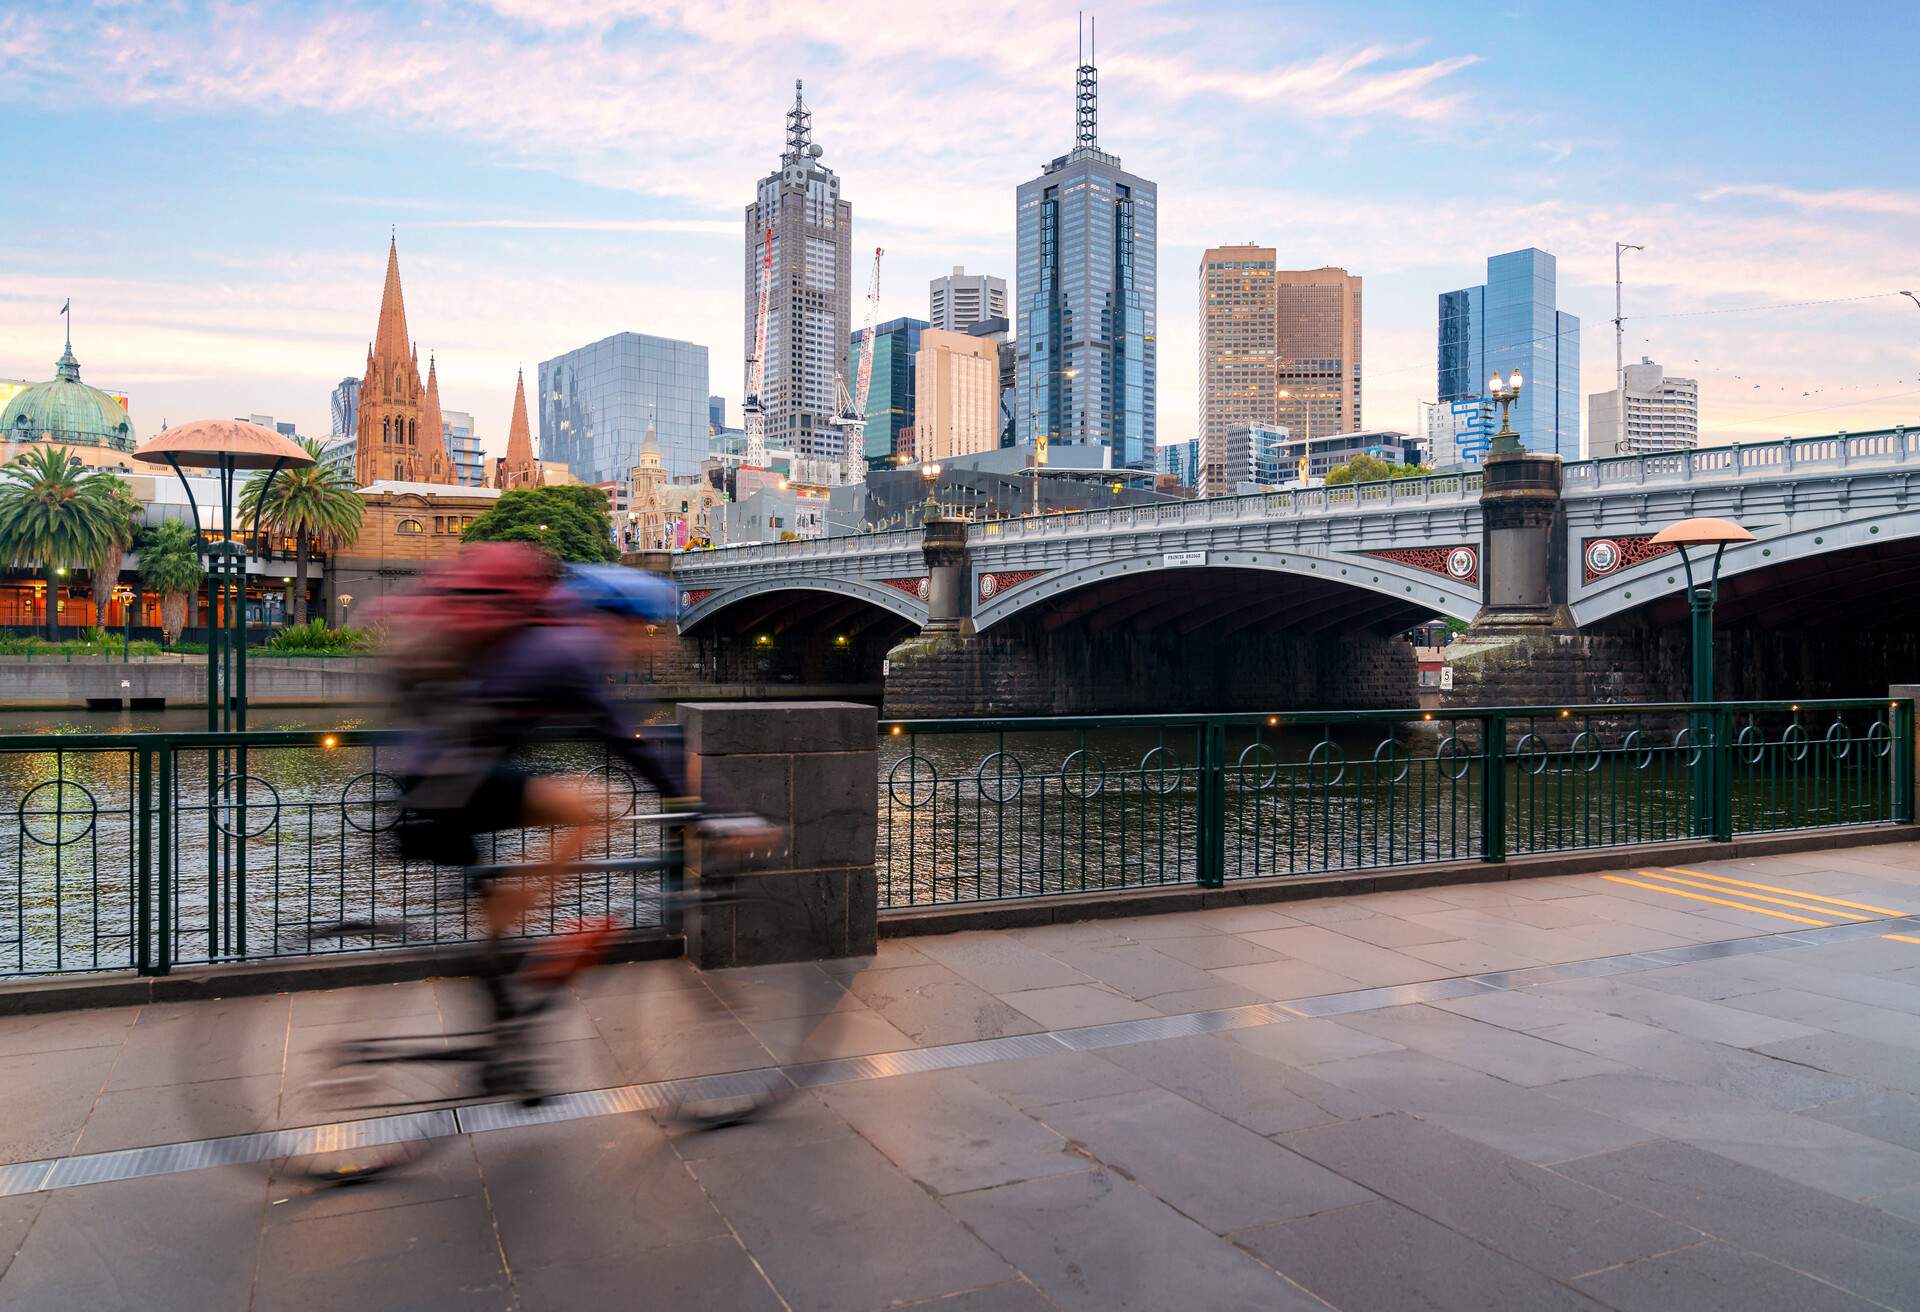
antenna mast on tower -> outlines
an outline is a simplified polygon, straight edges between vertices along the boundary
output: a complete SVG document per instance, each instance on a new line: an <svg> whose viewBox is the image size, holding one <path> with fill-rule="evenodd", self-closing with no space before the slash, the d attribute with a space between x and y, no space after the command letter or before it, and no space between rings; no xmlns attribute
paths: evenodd
<svg viewBox="0 0 1920 1312"><path fill-rule="evenodd" d="M1097 17L1088 26L1086 31L1087 39L1081 49L1082 61L1077 70L1077 146L1097 150Z"/></svg>

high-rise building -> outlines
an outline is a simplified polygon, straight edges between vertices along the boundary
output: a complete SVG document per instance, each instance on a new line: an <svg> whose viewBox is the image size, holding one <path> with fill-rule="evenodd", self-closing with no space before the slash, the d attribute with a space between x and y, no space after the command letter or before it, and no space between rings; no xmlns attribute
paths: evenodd
<svg viewBox="0 0 1920 1312"><path fill-rule="evenodd" d="M1006 285L1004 279L988 275L967 275L963 266L955 265L951 274L929 280L929 320L933 328L953 332L969 332L973 325L985 319L1006 319Z"/></svg>
<svg viewBox="0 0 1920 1312"><path fill-rule="evenodd" d="M441 413L447 448L456 473L456 482L462 486L485 486L485 460L482 442L477 433L472 413L443 409Z"/></svg>
<svg viewBox="0 0 1920 1312"><path fill-rule="evenodd" d="M1420 441L1423 462L1437 470L1448 470L1481 462L1488 451L1495 428L1494 403L1486 398L1473 397L1449 402L1416 402L1416 421L1411 435Z"/></svg>
<svg viewBox="0 0 1920 1312"><path fill-rule="evenodd" d="M1512 407L1512 423L1524 448L1573 460L1580 457L1579 374L1579 319L1557 308L1557 264L1554 256L1533 247L1488 258L1486 284L1440 294L1438 306L1438 399L1442 404L1486 397L1488 376L1497 369L1504 378L1517 368L1523 377L1522 394Z"/></svg>
<svg viewBox="0 0 1920 1312"><path fill-rule="evenodd" d="M708 412L708 432L710 436L719 432L725 428L726 403L724 396L711 395L707 398Z"/></svg>
<svg viewBox="0 0 1920 1312"><path fill-rule="evenodd" d="M873 349L874 358L865 410L864 449L870 464L890 462L899 451L899 436L903 429L912 432L916 421L916 357L920 349L923 332L930 326L924 321L903 317L876 325ZM859 333L850 336L849 358L853 372L849 376L849 387L854 387L860 365Z"/></svg>
<svg viewBox="0 0 1920 1312"><path fill-rule="evenodd" d="M1297 436L1356 431L1362 429L1362 278L1336 266L1307 270L1280 270L1275 273L1276 337L1276 421Z"/></svg>
<svg viewBox="0 0 1920 1312"><path fill-rule="evenodd" d="M916 363L915 430L914 452L917 459L938 461L1000 447L1000 413L998 348L992 340L968 334L931 328L923 332Z"/></svg>
<svg viewBox="0 0 1920 1312"><path fill-rule="evenodd" d="M1698 380L1667 375L1661 365L1644 356L1640 363L1625 365L1625 409L1624 432L1620 415L1621 393L1613 390L1589 394L1588 453L1590 459L1694 449L1698 446Z"/></svg>
<svg viewBox="0 0 1920 1312"><path fill-rule="evenodd" d="M1157 188L1153 182L1123 171L1119 157L1100 151L1097 136L1097 72L1091 52L1078 69L1077 144L1017 189L1016 347L1017 361L1016 439L1109 447L1114 467L1150 468L1153 464L1156 417Z"/></svg>
<svg viewBox="0 0 1920 1312"><path fill-rule="evenodd" d="M537 378L541 461L565 463L576 478L589 483L625 481L636 462L649 426L657 432L663 467L670 479L697 474L708 449L708 348L689 342L624 331L539 363Z"/></svg>
<svg viewBox="0 0 1920 1312"><path fill-rule="evenodd" d="M967 330L970 335L989 339L995 343L998 356L1000 404L999 446L1010 447L1015 444L1013 410L1016 388L1016 370L1015 349L1009 333L1010 323L1003 317L993 317L978 321Z"/></svg>
<svg viewBox="0 0 1920 1312"><path fill-rule="evenodd" d="M838 460L842 437L833 424L837 409L836 376L852 381L849 364L851 261L851 204L840 197L840 179L819 161L824 150L811 139L811 119L796 81L796 101L787 116L787 141L779 169L758 181L755 200L745 210L745 274L744 355L748 357L745 395L750 395L763 248L767 229L773 230L772 261L760 399L765 411L765 440L769 447L792 448L800 458Z"/></svg>
<svg viewBox="0 0 1920 1312"><path fill-rule="evenodd" d="M1232 490L1226 447L1228 434L1252 424L1274 422L1277 407L1275 366L1276 338L1274 287L1276 250L1249 244L1211 248L1202 253L1199 283L1200 382L1199 425L1203 453L1199 487L1206 495L1224 495Z"/></svg>
<svg viewBox="0 0 1920 1312"><path fill-rule="evenodd" d="M361 379L352 377L342 379L330 394L330 435L336 438L357 435L358 401Z"/></svg>
<svg viewBox="0 0 1920 1312"><path fill-rule="evenodd" d="M1162 441L1156 447L1156 467L1160 473L1171 477L1184 487L1199 488L1202 464L1202 442L1197 437L1173 442Z"/></svg>
<svg viewBox="0 0 1920 1312"><path fill-rule="evenodd" d="M354 452L356 485L363 487L383 480L451 484L454 478L444 445L436 399L419 374L416 349L409 338L395 241L391 242L376 334L369 346L365 370L358 392Z"/></svg>

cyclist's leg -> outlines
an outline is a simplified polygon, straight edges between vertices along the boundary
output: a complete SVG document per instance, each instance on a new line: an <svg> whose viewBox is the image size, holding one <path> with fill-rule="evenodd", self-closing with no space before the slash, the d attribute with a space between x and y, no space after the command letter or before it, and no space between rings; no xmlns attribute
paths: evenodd
<svg viewBox="0 0 1920 1312"><path fill-rule="evenodd" d="M570 778L536 776L525 779L519 807L518 825L525 827L551 829L553 836L547 860L528 866L522 878L490 880L484 905L490 935L496 939L509 934L518 918L537 904L541 893L552 886L571 864L579 860L600 822L586 784Z"/></svg>

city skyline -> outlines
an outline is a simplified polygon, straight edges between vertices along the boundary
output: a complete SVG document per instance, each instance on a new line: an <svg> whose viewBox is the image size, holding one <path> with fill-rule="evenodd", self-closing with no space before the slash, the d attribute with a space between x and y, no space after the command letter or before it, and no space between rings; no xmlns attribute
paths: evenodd
<svg viewBox="0 0 1920 1312"><path fill-rule="evenodd" d="M59 348L57 306L74 297L76 347L99 384L127 392L142 432L203 415L269 412L324 433L329 390L364 361L382 240L400 227L411 312L443 336L418 342L440 365L442 402L471 411L498 455L516 367L619 331L704 343L716 379L739 377L739 196L764 170L795 76L832 132L833 163L860 204L852 243L888 248L880 319L923 313L925 284L957 264L1008 276L1014 268L1013 188L1060 151L1072 132L1073 10L990 8L965 32L900 19L884 6L729 6L707 13L641 3L571 4L549 17L500 3L396 11L225 8L210 13L17 6L0 20L0 92L19 123L0 150L15 183L39 199L0 242L0 376L43 377ZM1246 8L1104 7L1102 134L1161 192L1158 435L1171 442L1197 432L1195 269L1202 249L1258 232L1285 268L1336 264L1368 279L1365 416L1375 427L1410 427L1415 400L1432 400L1434 296L1477 281L1487 253L1536 245L1559 258L1560 300L1588 329L1579 395L1609 387L1612 241L1647 244L1627 257L1627 358L1649 355L1700 381L1702 441L1880 426L1920 415L1920 312L1891 291L1920 284L1920 256L1905 237L1920 214L1920 191L1885 189L1917 110L1872 90L1893 79L1900 39L1842 46L1840 35L1756 20L1733 52L1709 23L1643 14L1382 6L1364 18L1306 10L1281 38L1230 20ZM1735 122L1725 105L1758 74L1797 111L1789 120ZM61 70L84 53L115 73L77 99ZM709 69L724 65L745 85L716 114ZM404 36L436 78L394 66L390 45ZM611 96L552 97L551 85L619 86ZM948 127L956 97L994 112ZM1843 56L1854 72L1843 86L1821 71ZM112 162L79 177L76 157Z"/></svg>

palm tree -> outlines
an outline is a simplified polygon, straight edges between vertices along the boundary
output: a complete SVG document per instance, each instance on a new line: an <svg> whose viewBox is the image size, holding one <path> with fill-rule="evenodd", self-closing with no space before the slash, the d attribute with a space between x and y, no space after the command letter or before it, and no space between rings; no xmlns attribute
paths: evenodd
<svg viewBox="0 0 1920 1312"><path fill-rule="evenodd" d="M100 559L117 530L121 510L112 489L120 481L104 471L87 470L66 448L39 447L0 469L0 555L15 564L40 566L46 582L46 626L49 639L58 641L58 579L69 568L90 565Z"/></svg>
<svg viewBox="0 0 1920 1312"><path fill-rule="evenodd" d="M105 629L109 605L117 585L126 552L132 547L141 530L142 505L124 481L109 474L107 478L114 513L108 524L109 532L98 558L89 562L92 578L92 592L95 611L95 627Z"/></svg>
<svg viewBox="0 0 1920 1312"><path fill-rule="evenodd" d="M250 523L257 514L261 523L280 533L293 535L296 543L296 578L293 623L306 623L308 610L306 582L308 554L312 548L335 549L357 537L365 504L355 489L350 471L324 460L322 445L315 439L302 439L302 446L315 461L310 467L281 471L269 481L267 474L256 475L243 488L238 511L241 523Z"/></svg>
<svg viewBox="0 0 1920 1312"><path fill-rule="evenodd" d="M177 639L187 619L187 603L200 586L204 573L200 557L200 542L193 528L182 520L167 520L144 534L139 543L139 571L143 587L160 596L162 630L169 644Z"/></svg>

